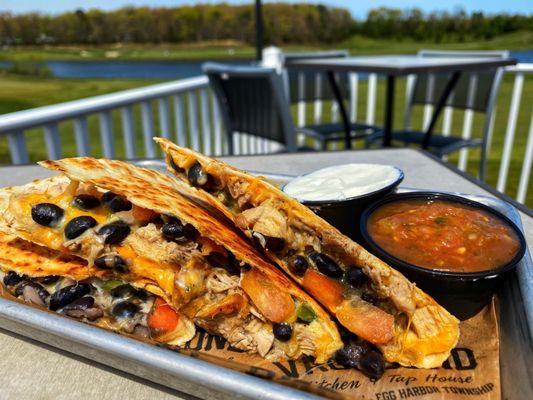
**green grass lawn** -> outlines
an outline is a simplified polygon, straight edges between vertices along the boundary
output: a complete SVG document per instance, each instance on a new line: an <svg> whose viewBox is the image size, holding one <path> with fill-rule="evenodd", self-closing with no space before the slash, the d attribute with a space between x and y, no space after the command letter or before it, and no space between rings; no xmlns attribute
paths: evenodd
<svg viewBox="0 0 533 400"><path fill-rule="evenodd" d="M122 79L60 79L45 77L22 76L5 73L0 75L0 114L12 112L156 83L156 80ZM94 49L83 48L50 48L45 50L29 49L7 50L0 53L0 58L21 61L41 59L52 59L81 58L80 51L94 52L87 59L105 58L106 52L117 51L119 58L134 59L160 59L164 53L169 58L182 58L253 57L253 48L233 43L221 45L208 44L195 48L185 46L118 46ZM507 35L489 42L450 44L403 42L394 43L355 37L334 47L356 49L358 53L412 53L421 48L472 49L482 49L507 48L511 49L530 48L533 38L532 33ZM533 101L533 76L528 76L525 83L506 191L510 196L515 197L520 175L531 115L531 105ZM488 183L495 186L497 179L507 123L514 77L506 76L501 85L494 127L493 139L488 166ZM28 145L32 161L46 158L46 150L41 129L27 131ZM64 156L71 156L76 154L72 122L64 122L60 126ZM405 102L405 82L401 79L398 83L395 110L395 127L401 127ZM92 155L101 156L97 115L88 118L91 137ZM367 83L361 80L359 85L358 120L364 121L366 116ZM120 127L120 115L118 110L113 112L113 125L117 134L115 140L118 157L124 157L123 144ZM383 118L384 82L379 79L375 122L380 125ZM471 150L467 170L475 176L480 155L478 150ZM134 113L138 148L143 149L140 114L137 106ZM6 139L0 136L0 163L10 162ZM453 113L453 132L461 133L463 118L462 113ZM473 134L480 136L482 125L482 116L475 116ZM420 128L422 119L422 109L413 114L414 128ZM533 207L533 190L529 190L526 205ZM330 120L329 105L324 104L324 121ZM308 122L312 122L312 105L308 105ZM159 132L159 122L155 111L155 131ZM293 47L285 50L302 50L307 48ZM458 160L455 154L449 161L454 163Z"/></svg>

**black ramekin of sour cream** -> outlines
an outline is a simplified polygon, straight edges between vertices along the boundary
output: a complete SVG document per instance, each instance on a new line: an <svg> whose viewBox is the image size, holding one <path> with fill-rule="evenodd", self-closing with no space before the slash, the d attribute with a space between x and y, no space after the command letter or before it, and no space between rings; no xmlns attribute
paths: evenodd
<svg viewBox="0 0 533 400"><path fill-rule="evenodd" d="M362 212L368 205L390 193L394 192L405 176L403 171L396 167L391 165L351 163L324 168L298 177L285 184L282 189L287 195L295 198L338 229L343 233L355 240L360 240L359 221Z"/></svg>

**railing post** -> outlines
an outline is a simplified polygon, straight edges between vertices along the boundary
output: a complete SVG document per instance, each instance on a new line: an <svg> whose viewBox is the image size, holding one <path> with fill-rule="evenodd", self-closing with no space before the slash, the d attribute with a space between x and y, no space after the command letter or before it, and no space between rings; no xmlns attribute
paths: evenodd
<svg viewBox="0 0 533 400"><path fill-rule="evenodd" d="M156 155L154 143L153 139L154 133L154 128L152 110L150 100L141 102L141 109L142 119L143 133L145 152L146 156L153 159Z"/></svg>
<svg viewBox="0 0 533 400"><path fill-rule="evenodd" d="M112 122L112 118L111 111L107 110L109 111L104 111L99 114L100 132L101 139L103 150L104 156L107 158L115 158L115 151L113 133Z"/></svg>
<svg viewBox="0 0 533 400"><path fill-rule="evenodd" d="M76 142L77 154L80 156L88 156L90 153L90 144L88 134L87 118L85 116L81 116L81 117L74 119L74 127Z"/></svg>
<svg viewBox="0 0 533 400"><path fill-rule="evenodd" d="M15 164L24 164L29 163L29 157L26 144L24 133L23 131L17 131L6 134L7 139L10 150L12 162Z"/></svg>
<svg viewBox="0 0 533 400"><path fill-rule="evenodd" d="M133 117L133 106L129 105L122 108L121 113L122 125L125 148L126 158L136 158L136 152L135 133Z"/></svg>
<svg viewBox="0 0 533 400"><path fill-rule="evenodd" d="M512 150L518 115L523 87L524 77L524 73L517 73L514 83L510 108L502 155L502 159L499 172L497 184L497 190L504 194L506 185Z"/></svg>
<svg viewBox="0 0 533 400"><path fill-rule="evenodd" d="M58 127L57 123L53 123L45 126L44 128L45 142L47 150L48 158L54 160L61 159L61 146Z"/></svg>
<svg viewBox="0 0 533 400"><path fill-rule="evenodd" d="M516 196L517 201L521 203L525 203L529 180L531 172L533 161L533 112L532 112L530 121L528 137L526 147L523 164L518 187L517 198Z"/></svg>

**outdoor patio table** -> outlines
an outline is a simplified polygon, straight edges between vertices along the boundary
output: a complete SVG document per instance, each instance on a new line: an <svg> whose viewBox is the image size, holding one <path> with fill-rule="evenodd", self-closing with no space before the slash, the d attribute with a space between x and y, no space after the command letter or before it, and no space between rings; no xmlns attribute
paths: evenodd
<svg viewBox="0 0 533 400"><path fill-rule="evenodd" d="M14 398L65 399L71 400L80 399L159 399L182 398L191 399L191 396L150 382L148 377L141 378L92 361L88 358L82 358L9 332L0 325L0 398L10 399ZM406 174L402 186L407 187L485 195L495 195L488 187L479 184L428 154L420 150L410 149L382 149L372 150L314 153L312 158L306 153L232 157L227 159L231 164L247 170L286 174L300 174L331 165L352 162L394 164L401 168ZM0 186L24 184L34 179L48 177L54 173L37 166L12 166L0 168ZM533 242L533 220L531 211L523 206L520 212L530 250Z"/></svg>
<svg viewBox="0 0 533 400"><path fill-rule="evenodd" d="M308 69L326 72L334 95L338 104L345 132L345 140L346 148L351 148L350 121L345 107L340 89L334 76L336 72L357 72L376 73L386 75L387 81L383 130L383 147L389 147L391 143L395 86L396 77L412 74L435 73L448 73L452 74L436 105L426 132L426 138L430 135L443 107L462 73L466 71L477 71L516 64L516 60L511 58L506 59L498 58L437 57L427 58L410 55L384 55L380 56L367 56L336 58L330 58L287 61L291 66L298 69ZM423 143L430 143L427 138Z"/></svg>

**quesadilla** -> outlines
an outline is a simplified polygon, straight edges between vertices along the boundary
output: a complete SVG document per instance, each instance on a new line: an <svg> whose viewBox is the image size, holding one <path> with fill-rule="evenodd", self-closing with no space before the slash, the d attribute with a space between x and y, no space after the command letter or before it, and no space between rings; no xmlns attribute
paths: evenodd
<svg viewBox="0 0 533 400"><path fill-rule="evenodd" d="M403 276L323 220L309 209L287 195L263 178L254 176L238 170L226 164L185 148L180 147L165 139L155 138L166 154L168 169L181 180L196 188L200 196L211 195L211 201L219 211L232 220L270 259L276 263L337 318L344 327L359 338L378 347L387 361L409 366L428 368L440 366L448 357L459 338L458 320Z"/></svg>
<svg viewBox="0 0 533 400"><path fill-rule="evenodd" d="M44 167L58 171L62 175L21 186L0 190L0 230L55 252L84 259L83 276L120 282L119 286L110 288L111 295L129 299L136 297L129 292L141 290L150 294L153 309L146 316L150 335L159 341L169 342L168 335L172 334L172 344L181 345L193 337L195 324L214 334L222 336L235 348L258 354L270 360L295 359L303 355L313 356L318 364L327 361L342 344L337 328L328 315L315 301L262 256L239 231L207 211L208 205L200 206L198 201L183 195L187 186L164 174L122 162L81 157L40 163ZM39 266L29 262L17 273L38 276ZM137 318L136 308L125 304L125 314ZM69 269L58 268L54 275L69 276ZM60 311L69 304L53 305ZM51 298L44 301L44 305L51 306Z"/></svg>

